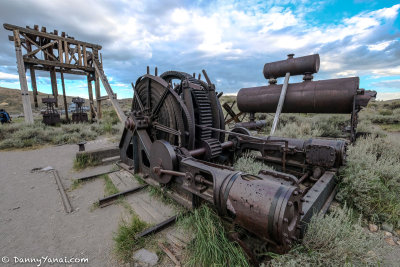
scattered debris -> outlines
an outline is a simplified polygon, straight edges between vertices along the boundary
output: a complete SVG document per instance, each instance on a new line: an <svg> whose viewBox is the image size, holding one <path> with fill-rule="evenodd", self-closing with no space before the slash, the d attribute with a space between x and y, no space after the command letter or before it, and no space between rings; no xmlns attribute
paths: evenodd
<svg viewBox="0 0 400 267"><path fill-rule="evenodd" d="M377 232L378 230L378 226L374 224L369 224L369 230L372 232Z"/></svg>
<svg viewBox="0 0 400 267"><path fill-rule="evenodd" d="M181 266L181 264L175 256L163 243L159 241L158 244L158 245L167 255L175 264L175 266Z"/></svg>

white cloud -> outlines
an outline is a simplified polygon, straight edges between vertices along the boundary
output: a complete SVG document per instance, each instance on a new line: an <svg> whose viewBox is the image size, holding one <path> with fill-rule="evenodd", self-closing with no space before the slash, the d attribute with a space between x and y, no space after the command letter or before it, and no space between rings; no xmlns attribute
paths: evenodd
<svg viewBox="0 0 400 267"><path fill-rule="evenodd" d="M400 99L400 92L385 92L383 93L381 92L377 94L377 100L387 100L396 99Z"/></svg>
<svg viewBox="0 0 400 267"><path fill-rule="evenodd" d="M0 80L18 80L19 78L19 76L14 74L4 73L5 72L0 72Z"/></svg>
<svg viewBox="0 0 400 267"><path fill-rule="evenodd" d="M390 45L398 41L396 40L389 40L391 41L386 41L374 44L368 45L368 49L372 51L380 51L384 50Z"/></svg>

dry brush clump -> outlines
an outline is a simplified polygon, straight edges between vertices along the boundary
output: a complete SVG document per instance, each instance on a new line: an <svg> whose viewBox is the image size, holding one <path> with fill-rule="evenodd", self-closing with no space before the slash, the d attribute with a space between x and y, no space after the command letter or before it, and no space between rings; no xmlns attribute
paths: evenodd
<svg viewBox="0 0 400 267"><path fill-rule="evenodd" d="M393 137L371 137L359 139L354 146L349 146L346 166L341 170L340 174L341 178L340 187L337 198L342 202L346 202L370 220L377 223L387 222L396 227L400 227L400 139Z"/></svg>
<svg viewBox="0 0 400 267"><path fill-rule="evenodd" d="M385 246L384 241L376 235L368 232L361 226L360 219L354 221L354 217L351 209L346 207L342 208L338 208L329 214L325 215L317 215L313 216L308 226L308 229L301 244L294 248L288 253L284 255L272 255L273 259L266 265L275 267L282 266L378 266L383 264L385 252L384 250Z"/></svg>
<svg viewBox="0 0 400 267"><path fill-rule="evenodd" d="M34 124L18 123L13 123L5 125L1 125L0 130L0 149L5 149L33 147L49 144L54 144L58 145L63 144L70 144L77 143L83 140L87 141L96 139L100 135L121 135L122 126L118 119L114 110L110 111L105 110L103 114L103 118L96 123L90 123L68 124L53 126L48 126L40 122L35 122Z"/></svg>

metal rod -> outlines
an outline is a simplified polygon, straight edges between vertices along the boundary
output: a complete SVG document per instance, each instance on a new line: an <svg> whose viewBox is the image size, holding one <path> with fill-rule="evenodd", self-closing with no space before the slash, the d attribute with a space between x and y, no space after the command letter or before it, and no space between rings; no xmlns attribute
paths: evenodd
<svg viewBox="0 0 400 267"><path fill-rule="evenodd" d="M67 213L73 212L72 211L72 207L70 203L69 199L65 191L59 175L57 170L53 170L53 175L56 181L61 197L64 208Z"/></svg>
<svg viewBox="0 0 400 267"><path fill-rule="evenodd" d="M110 170L105 172L93 174L87 176L81 177L75 180L81 181L84 181L100 176L104 174L107 174L119 171L120 170L114 171L116 170Z"/></svg>
<svg viewBox="0 0 400 267"><path fill-rule="evenodd" d="M143 231L136 235L135 238L136 239L144 237L150 234L152 234L160 231L171 224L176 222L178 216L176 215L174 215L174 216L158 224Z"/></svg>
<svg viewBox="0 0 400 267"><path fill-rule="evenodd" d="M287 71L282 89L277 107L276 113L274 119L270 134L272 136L274 133L276 129L279 119L279 117L281 113L285 98L289 80L290 76L290 73L288 72Z"/></svg>
<svg viewBox="0 0 400 267"><path fill-rule="evenodd" d="M143 189L147 187L149 185L145 184L147 185L143 185L129 189L125 191L117 193L101 199L99 199L98 203L100 207L104 207L112 204L112 202L122 196L125 196L134 193Z"/></svg>

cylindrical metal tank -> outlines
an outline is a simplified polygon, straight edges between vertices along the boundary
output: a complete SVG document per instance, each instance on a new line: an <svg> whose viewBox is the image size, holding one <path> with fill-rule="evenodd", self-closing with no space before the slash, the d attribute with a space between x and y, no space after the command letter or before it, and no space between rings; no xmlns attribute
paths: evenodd
<svg viewBox="0 0 400 267"><path fill-rule="evenodd" d="M264 64L263 74L266 79L284 77L287 72L289 72L291 76L304 74L307 73L317 73L319 69L320 63L320 59L319 54L312 55L294 58L289 55L289 58L285 60L268 63Z"/></svg>
<svg viewBox="0 0 400 267"><path fill-rule="evenodd" d="M353 97L356 95L359 88L359 77L335 79L316 81L306 81L299 83L289 84L282 111L284 113L338 113L347 114L352 112L353 108ZM282 88L282 84L272 84L265 86L240 89L237 96L237 104L240 111L254 113L259 112L268 113L272 113L276 112L277 106Z"/></svg>
<svg viewBox="0 0 400 267"><path fill-rule="evenodd" d="M240 175L232 183L228 182L221 191L226 200L226 207L235 219L235 223L239 225L263 239L272 241L277 243L283 250L287 250L290 246L298 237L298 231L297 227L300 221L300 214L302 210L301 195L298 187L284 185L279 182L275 181L273 177L266 179L250 175Z"/></svg>

